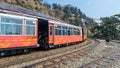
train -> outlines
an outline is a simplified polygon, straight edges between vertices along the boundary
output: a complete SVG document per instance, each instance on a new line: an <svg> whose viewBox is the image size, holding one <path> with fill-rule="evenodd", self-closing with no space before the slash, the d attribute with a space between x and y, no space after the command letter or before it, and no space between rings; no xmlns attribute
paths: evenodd
<svg viewBox="0 0 120 68"><path fill-rule="evenodd" d="M75 44L83 41L87 39L87 35L85 34L84 33L84 29L81 27L76 26L68 24L60 20L44 15L40 14L36 12L31 13L25 12L19 10L19 11L15 9L16 10L9 8L4 7L6 6L1 6L0 4L0 56L10 55L12 54L23 53L28 53L30 49L35 48L43 48L47 49L56 47L60 46L65 45ZM21 8L22 7L18 8L21 9ZM27 10L26 8L25 10Z"/></svg>

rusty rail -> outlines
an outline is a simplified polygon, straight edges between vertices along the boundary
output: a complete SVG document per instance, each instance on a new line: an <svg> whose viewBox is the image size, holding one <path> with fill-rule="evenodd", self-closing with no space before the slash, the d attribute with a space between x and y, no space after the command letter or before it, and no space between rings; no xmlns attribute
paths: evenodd
<svg viewBox="0 0 120 68"><path fill-rule="evenodd" d="M72 61L72 58L76 56L81 56L82 57L90 53L94 47L95 48L99 43L99 41L95 40L94 39L95 43L94 46L89 46L79 50L72 52L69 53L62 56L57 57L44 61L30 65L22 67L25 68L34 68L38 66L38 65L42 65L42 67L40 68L47 68L54 67L56 65L60 65L61 63L65 64L64 61L68 61L68 60ZM51 64L50 64L46 65L48 64L45 65L45 62L46 64L48 62L51 62ZM56 61L56 59L61 59L58 61ZM67 57L65 58L63 60L63 57ZM79 58L81 57L76 57Z"/></svg>

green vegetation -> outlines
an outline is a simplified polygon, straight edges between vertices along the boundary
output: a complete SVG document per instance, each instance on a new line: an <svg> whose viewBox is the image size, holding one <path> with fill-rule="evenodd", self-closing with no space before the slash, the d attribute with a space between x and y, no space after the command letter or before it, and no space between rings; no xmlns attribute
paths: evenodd
<svg viewBox="0 0 120 68"><path fill-rule="evenodd" d="M120 30L117 29L117 26L120 25L120 21L118 16L116 17L117 16L113 16L109 17L101 18L101 19L103 22L102 21L101 26L97 26L95 27L91 30L93 34L93 37L96 38L107 39L105 38L111 39L115 39L120 40Z"/></svg>
<svg viewBox="0 0 120 68"><path fill-rule="evenodd" d="M76 7L69 5L64 5L64 6L59 4L55 4L55 3L51 5L47 3L43 3L43 5L47 8L49 12L48 15L49 15L62 20L70 24L78 26L83 26L81 27L85 28L85 35L87 32L89 36L90 32L89 34L90 31L88 30L91 29L91 28L96 26L96 23L93 21L94 20L88 17L82 12L81 11L81 10ZM83 22L82 19L86 20Z"/></svg>
<svg viewBox="0 0 120 68"><path fill-rule="evenodd" d="M85 15L85 14L81 12L81 10L76 7L74 7L70 5L66 5L62 6L63 5L57 4L55 3L51 5L47 3L43 3L43 5L50 11L48 12L52 12L52 14L50 13L48 13L49 15L54 15L54 17L62 20L70 24L72 24L78 26L83 26L82 19L81 21L82 18L86 20L88 24L91 24L89 23L94 24L93 20Z"/></svg>
<svg viewBox="0 0 120 68"><path fill-rule="evenodd" d="M32 9L34 8L31 2L27 2L29 3L26 5L28 9L34 10Z"/></svg>
<svg viewBox="0 0 120 68"><path fill-rule="evenodd" d="M15 5L21 6L28 9L35 11L40 12L42 13L53 17L64 21L70 24L78 26L83 26L81 27L85 28L85 33L90 33L89 29L90 29L96 26L96 24L92 19L88 17L82 12L81 11L81 10L76 7L69 5L65 5L55 4L57 3L52 4L52 5L48 3L44 3L43 0L9 0L9 2L6 0L2 0L2 2L6 2L10 4L14 4L15 2ZM86 20L83 22L82 19ZM87 35L91 36L90 34Z"/></svg>
<svg viewBox="0 0 120 68"><path fill-rule="evenodd" d="M96 25L98 24L94 22L93 19L92 19L88 17L82 12L81 11L81 10L76 7L69 5L63 5L57 4L55 3L51 5L52 4L47 3L43 3L43 0L1 0L0 2L6 2L10 4L13 4L21 6L29 9L35 11L40 12L47 15L51 16L55 18L57 18L66 22L70 24L78 26L82 26L84 29L86 34L90 37L105 39L107 38L112 39L119 39L120 41L120 30L117 29L117 26L120 25L120 19L119 21L120 15L120 14L113 15L115 16L101 18L102 22L100 26L98 25Z"/></svg>

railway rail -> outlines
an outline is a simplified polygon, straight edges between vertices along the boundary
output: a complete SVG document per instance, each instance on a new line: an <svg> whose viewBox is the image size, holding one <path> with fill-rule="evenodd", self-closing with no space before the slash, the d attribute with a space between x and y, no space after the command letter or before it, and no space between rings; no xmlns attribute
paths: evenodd
<svg viewBox="0 0 120 68"><path fill-rule="evenodd" d="M80 55L82 57L88 54L92 51L92 48L93 50L95 46L96 47L99 43L99 41L95 40L94 39L95 43L89 46L82 48L67 52L68 53L64 53L58 56L51 56L51 58L47 59L47 60L35 63L30 65L26 65L21 68L47 68L60 67L62 63L63 64L66 64L65 61L70 61L68 60L73 61L75 57L76 58L80 58ZM92 47L92 45L93 45L93 46Z"/></svg>
<svg viewBox="0 0 120 68"><path fill-rule="evenodd" d="M78 45L66 47L55 49L47 51L43 51L41 52L42 51L38 52L35 56L33 53L26 55L14 56L17 58L14 59L8 57L6 60L6 58L0 59L0 63L2 63L3 59L4 61L8 61L8 62L4 64L0 64L0 68L1 67L5 68L3 67L11 68L25 68L38 66L38 63L40 66L41 62L43 65L41 65L46 67L55 66L53 64L49 65L44 65L47 63L43 64L45 62L51 61L49 62L53 63L56 63L57 60L52 60L54 59L56 59L59 58L57 59L61 58L61 60L67 60L72 58L72 56L75 57L73 56L77 56L76 52L81 53L79 52L83 52L84 53L78 54L79 55L81 56L81 57L87 54L87 51L86 52L85 54L84 51L82 50L93 50L91 49L95 47L91 46L97 43L94 43L97 41L93 41L91 44L84 46L86 45L82 45L88 43L88 41L86 41ZM59 49L60 50L64 51L63 52L59 52ZM46 55L49 53L50 53L51 51L51 55ZM42 57L39 56L40 52L41 53ZM34 57L38 57L36 58L29 58L34 56ZM58 65L61 61L58 61L60 62L57 62ZM57 53L55 54L56 53L52 54L54 52L55 52ZM70 49L73 48L72 50ZM56 52L57 50L58 52ZM12 59L12 61L10 60ZM89 54L89 51L88 52ZM23 57L20 57L21 56Z"/></svg>
<svg viewBox="0 0 120 68"><path fill-rule="evenodd" d="M91 44L93 44L93 41L92 43L93 40L92 41L89 39L85 41L79 44L78 44L71 46L58 48L50 50L45 51L47 50L43 51L45 50L40 50L39 52L39 48L37 51L34 51L28 54L18 55L14 56L16 55L12 56L3 58L0 58L0 68L4 68L6 67L10 68L8 67L13 68L14 66L14 68L18 68L19 67L20 68L24 66L33 64L35 62L33 61L38 62L43 61L51 58L61 56L63 52L64 54L69 53L74 50L74 51L78 49L79 48L81 48L89 46L90 45L86 45L89 44L91 42L92 42ZM18 65L18 67L15 67L16 66ZM25 63L28 62L28 64Z"/></svg>
<svg viewBox="0 0 120 68"><path fill-rule="evenodd" d="M27 53L33 48L39 48L41 47L46 49L51 48L60 47L61 45L65 46L64 45L78 44L77 43L85 41L87 38L87 36L83 28L84 27L80 27L68 24L60 20L58 20L49 16L36 12L20 7L4 3L0 3L0 16L1 22L0 26L1 26L0 32L1 30L0 43L0 57L2 57L12 55ZM0 67L7 67L13 65L11 66L16 66L16 64L20 64L20 63L24 64L26 62L31 65L33 62L33 60L37 61L37 62L41 60L42 61L40 58L46 57L43 59L45 60L47 56L53 57L54 54L55 56L54 58L74 52L78 51L78 48L82 48L80 47L72 47L74 48L68 47L68 49L61 48L62 51L59 50L61 49L56 49L48 51L45 51L33 52L27 55L22 55L9 57L0 59ZM83 51L92 50L90 49L86 49ZM9 24L8 31L7 29L8 23ZM21 66L27 66L25 65L18 65ZM60 53L64 51L65 51L65 53ZM15 29L17 30L12 30ZM70 50L72 51L67 51ZM19 67L14 67L17 68ZM90 46L89 48L91 48ZM12 8L9 8L10 7ZM6 28L3 28L4 27ZM70 48L72 49L69 49Z"/></svg>
<svg viewBox="0 0 120 68"><path fill-rule="evenodd" d="M90 61L90 62L85 64L80 67L81 68L108 68L113 67L113 65L119 58L120 60L120 49L119 48L120 45L119 44L115 46L119 47L118 48L112 50L106 54L101 57L99 57L97 58L92 61ZM110 47L112 46L107 46ZM115 42L115 41L114 40L114 42Z"/></svg>
<svg viewBox="0 0 120 68"><path fill-rule="evenodd" d="M115 61L115 58L114 57L119 58L115 56L113 57L109 57L109 56L113 56L114 55L116 51L112 51L114 52L108 54L108 55L98 58L97 59L90 62L80 67L81 68L90 68L95 67L93 68L101 67L105 67L105 68L109 66L110 66L111 62L112 64L114 59ZM108 64L103 64L105 63L110 63ZM119 55L119 57L120 57L120 56Z"/></svg>
<svg viewBox="0 0 120 68"><path fill-rule="evenodd" d="M7 68L109 68L113 67L116 61L120 60L120 50L119 46L120 48L119 41L117 45L115 41L114 43L113 41L108 44L110 45L106 45L106 42L103 40L99 42L98 40L93 40L95 41L90 44L86 46L83 46L79 48L77 47L69 46L68 48L72 47L75 50L71 50L67 51L66 49L64 50L65 52L58 53L50 55L48 55L42 58L38 58L33 60L21 62L22 63L18 63L11 65L7 66ZM57 49L53 49L54 52ZM62 50L62 48L59 49ZM52 51L51 49L50 51ZM43 53L45 53L44 51Z"/></svg>

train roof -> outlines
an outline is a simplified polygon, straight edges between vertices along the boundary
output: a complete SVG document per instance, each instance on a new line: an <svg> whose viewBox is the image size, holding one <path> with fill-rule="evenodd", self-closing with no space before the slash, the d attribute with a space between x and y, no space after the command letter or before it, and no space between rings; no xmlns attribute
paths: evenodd
<svg viewBox="0 0 120 68"><path fill-rule="evenodd" d="M2 2L0 2L0 9L2 10L11 11L13 13L23 13L25 15L26 14L38 17L48 20L50 19L53 20L62 21L55 18L48 16L39 12L36 12L22 7L9 4Z"/></svg>
<svg viewBox="0 0 120 68"><path fill-rule="evenodd" d="M48 22L53 23L57 25L60 25L69 27L78 28L83 28L78 26L77 26L65 23L58 22L58 21L51 20Z"/></svg>
<svg viewBox="0 0 120 68"><path fill-rule="evenodd" d="M15 14L21 14L27 16L41 18L47 20L51 22L52 21L54 21L54 23L58 23L61 24L59 23L66 25L76 27L78 27L73 25L68 24L65 22L60 20L46 15L39 12L36 12L22 7L9 4L2 2L0 2L0 12L5 12Z"/></svg>

